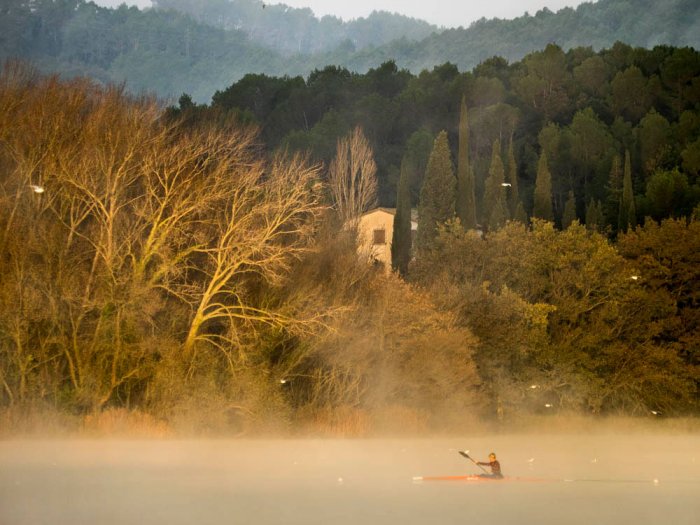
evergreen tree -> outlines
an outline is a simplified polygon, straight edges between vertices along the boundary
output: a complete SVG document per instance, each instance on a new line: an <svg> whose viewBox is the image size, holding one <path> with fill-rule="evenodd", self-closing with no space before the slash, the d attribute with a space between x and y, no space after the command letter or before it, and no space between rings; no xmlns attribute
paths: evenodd
<svg viewBox="0 0 700 525"><path fill-rule="evenodd" d="M450 153L446 131L441 131L434 142L433 149L430 155L420 196L418 228L416 242L416 247L419 252L429 250L432 246L437 233L437 226L454 217L455 207L455 193L456 183Z"/></svg>
<svg viewBox="0 0 700 525"><path fill-rule="evenodd" d="M608 197L606 201L605 212L605 216L607 223L616 226L619 219L619 210L622 191L622 184L623 176L621 162L619 156L615 155L613 158L608 183Z"/></svg>
<svg viewBox="0 0 700 525"><path fill-rule="evenodd" d="M489 176L485 182L484 205L484 215L489 230L495 230L503 226L509 217L508 208L506 203L505 190L504 166L501 157L501 152L500 141L496 140L493 145L491 164L489 170Z"/></svg>
<svg viewBox="0 0 700 525"><path fill-rule="evenodd" d="M596 202L592 197L589 203L586 208L585 224L588 230L593 231L600 231L603 225L604 217L602 213L602 206L600 202Z"/></svg>
<svg viewBox="0 0 700 525"><path fill-rule="evenodd" d="M409 172L410 192L412 206L417 206L420 199L420 194L429 158L434 142L434 138L433 134L425 129L421 129L411 134L406 144L402 162L406 159Z"/></svg>
<svg viewBox="0 0 700 525"><path fill-rule="evenodd" d="M392 241L391 247L392 261L392 268L402 276L406 276L411 255L411 208L410 185L410 172L408 160L404 157L401 168L401 172L397 190L397 199L396 212L394 217Z"/></svg>
<svg viewBox="0 0 700 525"><path fill-rule="evenodd" d="M605 231L606 227L605 217L602 203L599 199L596 202L596 217L597 231L601 232Z"/></svg>
<svg viewBox="0 0 700 525"><path fill-rule="evenodd" d="M469 162L469 132L466 101L463 95L461 103L461 108L459 126L459 141L457 177L456 214L465 230L476 228L476 214L475 183L473 171Z"/></svg>
<svg viewBox="0 0 700 525"><path fill-rule="evenodd" d="M526 225L528 224L528 217L522 202L518 202L513 218L514 220Z"/></svg>
<svg viewBox="0 0 700 525"><path fill-rule="evenodd" d="M636 227L636 212L634 198L634 194L632 182L630 154L627 149L625 156L624 175L619 209L618 232L625 232L630 228Z"/></svg>
<svg viewBox="0 0 700 525"><path fill-rule="evenodd" d="M508 149L507 158L506 183L510 184L508 194L509 211L512 217L516 217L516 213L520 202L518 181L517 172L517 166L514 155L513 145L513 141L511 137Z"/></svg>
<svg viewBox="0 0 700 525"><path fill-rule="evenodd" d="M551 174L548 167L546 153L543 151L539 159L534 194L533 217L544 219L550 221L554 220L552 201L552 187Z"/></svg>
<svg viewBox="0 0 700 525"><path fill-rule="evenodd" d="M576 212L576 205L575 198L573 190L570 190L568 194L567 200L565 204L564 211L562 217L562 229L566 229L577 219Z"/></svg>

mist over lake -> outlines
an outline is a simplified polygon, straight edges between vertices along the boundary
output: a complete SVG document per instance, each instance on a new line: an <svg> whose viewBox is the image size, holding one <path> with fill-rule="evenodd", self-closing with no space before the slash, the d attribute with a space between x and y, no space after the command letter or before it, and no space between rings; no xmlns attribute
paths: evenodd
<svg viewBox="0 0 700 525"><path fill-rule="evenodd" d="M0 444L0 522L6 525L43 524L72 525L85 523L202 524L323 524L420 524L424 523L539 524L697 524L700 518L700 437L696 435L640 434L628 435L507 435L410 440L252 440L152 441L8 441ZM484 460L491 449L497 452L506 475L549 480L538 482L412 482L412 476L478 473L478 469L456 453L468 447L474 457Z"/></svg>

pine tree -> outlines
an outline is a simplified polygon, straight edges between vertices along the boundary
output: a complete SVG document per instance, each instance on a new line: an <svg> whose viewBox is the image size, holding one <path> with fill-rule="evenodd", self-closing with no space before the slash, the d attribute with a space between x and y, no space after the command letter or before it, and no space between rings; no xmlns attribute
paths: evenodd
<svg viewBox="0 0 700 525"><path fill-rule="evenodd" d="M630 228L636 227L636 214L632 181L630 156L629 151L626 151L625 157L624 174L621 198L620 201L618 227L618 231L625 232Z"/></svg>
<svg viewBox="0 0 700 525"><path fill-rule="evenodd" d="M396 213L394 217L393 231L391 248L392 260L392 268L402 276L406 276L411 255L411 210L410 187L410 170L408 161L405 156L401 168L401 172L397 190L397 200Z"/></svg>
<svg viewBox="0 0 700 525"><path fill-rule="evenodd" d="M469 163L469 134L467 110L465 98L463 95L461 103L461 108L459 126L459 143L457 177L456 213L464 229L474 229L476 226L476 213L475 184L473 171Z"/></svg>
<svg viewBox="0 0 700 525"><path fill-rule="evenodd" d="M551 174L548 167L546 153L543 151L539 159L534 194L533 217L544 219L550 221L554 220L552 201L552 189Z"/></svg>
<svg viewBox="0 0 700 525"><path fill-rule="evenodd" d="M573 222L577 220L575 196L573 190L570 190L568 194L567 200L565 204L564 211L562 217L562 229L567 229Z"/></svg>
<svg viewBox="0 0 700 525"><path fill-rule="evenodd" d="M509 211L512 217L516 217L517 208L520 204L519 189L517 173L517 166L514 155L512 138L511 138L508 149L507 157L506 178L506 183L510 184L508 194Z"/></svg>
<svg viewBox="0 0 700 525"><path fill-rule="evenodd" d="M454 175L446 131L441 131L434 142L433 149L430 155L420 196L418 228L416 242L416 247L419 252L430 249L437 234L437 226L454 217L456 180Z"/></svg>
<svg viewBox="0 0 700 525"><path fill-rule="evenodd" d="M495 230L503 226L509 217L505 194L505 187L504 168L501 156L500 140L496 140L493 145L491 164L489 170L489 176L485 182L484 205L484 214L487 219L487 225L489 230Z"/></svg>

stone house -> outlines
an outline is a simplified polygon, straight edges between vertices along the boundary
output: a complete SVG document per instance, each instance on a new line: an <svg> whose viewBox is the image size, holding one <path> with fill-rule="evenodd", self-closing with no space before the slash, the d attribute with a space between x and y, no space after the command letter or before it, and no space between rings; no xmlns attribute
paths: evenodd
<svg viewBox="0 0 700 525"><path fill-rule="evenodd" d="M358 251L361 256L365 257L369 260L384 264L388 271L391 269L391 244L393 236L393 225L396 212L396 208L389 208L379 207L365 213L360 217L358 225ZM415 239L415 233L417 230L417 217L415 211L412 210L412 218L411 222L412 238Z"/></svg>

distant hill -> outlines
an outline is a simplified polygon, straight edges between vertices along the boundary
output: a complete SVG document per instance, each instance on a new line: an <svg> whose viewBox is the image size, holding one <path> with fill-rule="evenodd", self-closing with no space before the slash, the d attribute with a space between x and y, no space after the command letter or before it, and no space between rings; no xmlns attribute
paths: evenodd
<svg viewBox="0 0 700 525"><path fill-rule="evenodd" d="M424 21L382 11L374 11L368 16L345 22L339 18L331 16L316 18L310 8L295 8L282 4L269 5L260 0L152 0L154 8L162 10L172 9L189 15L201 23L228 30L240 30L247 34L253 42L278 51L286 55L297 54L311 54L325 52L341 47L345 52L379 46L401 38L417 41L427 37L440 29Z"/></svg>
<svg viewBox="0 0 700 525"><path fill-rule="evenodd" d="M600 0L596 2L580 4L577 9L565 8L555 13L545 8L533 16L527 15L512 20L482 19L472 24L469 28L449 29L416 42L403 41L395 42L369 52L360 52L349 58L348 66L362 70L388 59L395 59L400 66L417 72L448 60L463 69L470 69L491 56L500 56L510 61L519 60L530 52L543 49L548 43L555 43L566 50L578 47L591 47L597 50L611 47L617 40L636 47L651 48L658 45L689 46L700 49L700 2L695 0Z"/></svg>
<svg viewBox="0 0 700 525"><path fill-rule="evenodd" d="M616 40L644 48L660 44L700 47L700 3L696 0L602 0L553 13L547 9L512 20L480 20L469 27L438 32L427 23L388 13L376 13L365 19L345 23L334 17L315 18L309 9L294 9L283 6L265 6L257 0L155 0L156 8L141 11L134 7L104 8L83 0L13 0L0 2L0 60L16 57L31 60L45 71L57 71L67 76L86 75L101 81L125 82L132 91L149 91L172 100L187 91L198 102L207 102L215 91L224 89L247 73L306 76L313 70L333 63L361 73L391 59L399 66L417 72L450 61L466 71L495 54L512 61L554 42L565 50L576 46L610 47Z"/></svg>

